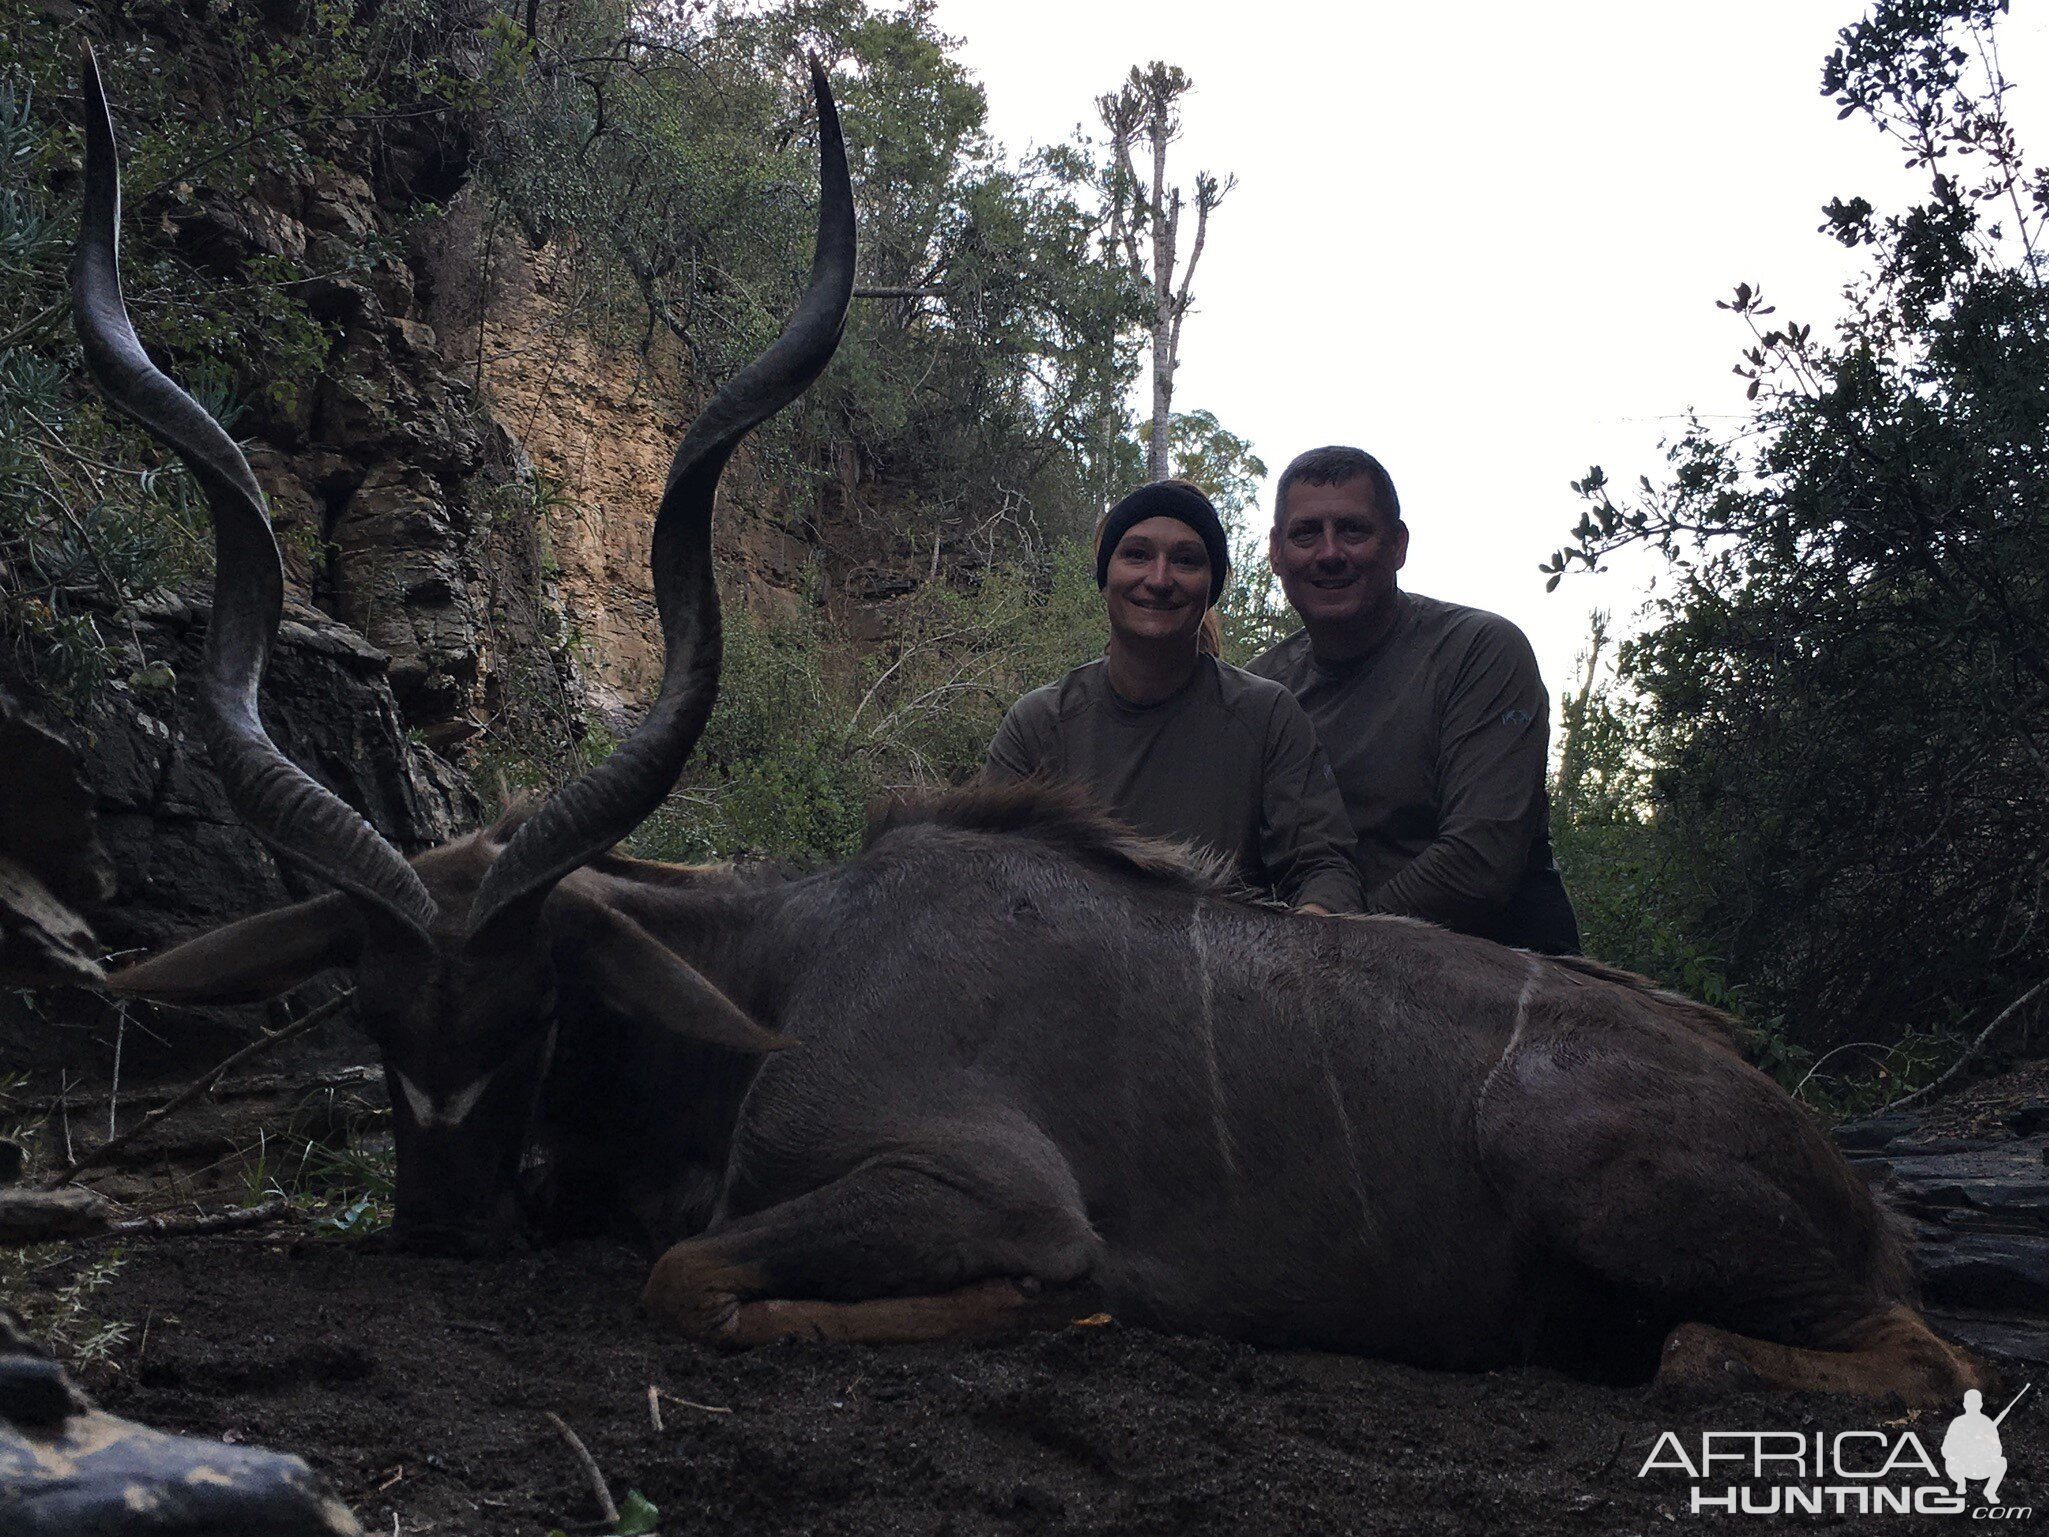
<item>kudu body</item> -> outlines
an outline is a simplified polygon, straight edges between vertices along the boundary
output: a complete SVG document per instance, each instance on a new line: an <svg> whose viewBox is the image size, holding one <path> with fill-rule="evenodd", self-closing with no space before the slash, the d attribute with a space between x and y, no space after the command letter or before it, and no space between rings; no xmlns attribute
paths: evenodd
<svg viewBox="0 0 2049 1537"><path fill-rule="evenodd" d="M716 398L683 440L663 498L653 555L669 665L649 719L611 758L538 809L408 862L269 744L255 699L279 604L276 555L253 478L228 437L148 363L128 326L113 271L118 206L110 122L89 70L89 209L74 281L87 356L111 397L191 462L214 505L221 556L205 693L210 748L240 812L263 839L338 888L338 893L228 926L120 974L135 994L191 1002L268 997L327 967L349 968L388 1073L399 1154L397 1239L408 1247L469 1251L506 1238L517 1188L554 1225L622 1215L662 1251L645 1293L650 1311L704 1337L746 1343L795 1333L878 1340L928 1338L1064 1319L1098 1303L1140 1323L1469 1367L1541 1359L1583 1369L1650 1369L1702 1381L1762 1380L1946 1401L1979 1376L1918 1319L1901 1250L1862 1183L1782 1092L1738 1058L1721 1017L1595 964L1546 960L1400 919L1315 920L1236 902L1178 850L1137 837L1059 789L978 790L895 814L846 867L788 879L646 864L606 853L672 786L711 706L719 657L709 529L718 471L744 431L801 393L837 345L853 272L853 215L831 99L816 69L825 186L812 283L784 338Z"/></svg>

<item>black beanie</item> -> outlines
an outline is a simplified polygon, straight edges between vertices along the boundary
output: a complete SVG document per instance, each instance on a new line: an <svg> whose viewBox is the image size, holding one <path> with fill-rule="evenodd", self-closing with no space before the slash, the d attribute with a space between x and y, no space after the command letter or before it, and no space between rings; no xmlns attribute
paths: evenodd
<svg viewBox="0 0 2049 1537"><path fill-rule="evenodd" d="M1162 481L1142 486L1119 501L1110 511L1102 528L1096 555L1096 578L1099 589L1106 587L1109 561L1122 537L1135 525L1155 517L1169 517L1185 523L1201 537L1208 555L1211 575L1209 605L1216 605L1229 574L1229 561L1226 537L1217 511L1204 495L1186 482Z"/></svg>

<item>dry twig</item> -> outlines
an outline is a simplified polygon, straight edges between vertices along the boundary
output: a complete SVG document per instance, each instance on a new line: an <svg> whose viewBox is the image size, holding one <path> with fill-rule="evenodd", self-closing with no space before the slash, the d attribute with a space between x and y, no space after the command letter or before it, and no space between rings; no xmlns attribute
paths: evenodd
<svg viewBox="0 0 2049 1537"><path fill-rule="evenodd" d="M659 1403L660 1393L655 1385L649 1384L646 1391L648 1414L653 1432L659 1435L664 1429Z"/></svg>
<svg viewBox="0 0 2049 1537"><path fill-rule="evenodd" d="M1974 1059L1996 1032L2011 1018L2049 989L2049 978L2044 978L2007 1006L1977 1037L1955 1063L1932 1082L1892 1102L1885 1107L1886 1112L1895 1111L1932 1094L1958 1075L1965 1065Z"/></svg>
<svg viewBox="0 0 2049 1537"><path fill-rule="evenodd" d="M674 1394L665 1389L656 1388L652 1390L661 1397L679 1406L698 1411L715 1414L728 1414L734 1411L726 1406L717 1406L693 1401Z"/></svg>
<svg viewBox="0 0 2049 1537"><path fill-rule="evenodd" d="M291 1073L251 1074L222 1080L210 1091L213 1099L227 1100L285 1093L296 1097L315 1090L360 1085L380 1086L384 1080L381 1066L357 1065L321 1071ZM170 1087L124 1088L121 1099L132 1110L157 1108L186 1090L187 1084ZM62 1108L101 1111L107 1102L103 1094L69 1094L63 1101L54 1096L31 1102L38 1114L54 1116ZM141 1029L139 1021L131 1018L130 1023Z"/></svg>
<svg viewBox="0 0 2049 1537"><path fill-rule="evenodd" d="M82 1171L105 1163L148 1131L204 1095L232 1069L311 1029L336 1013L354 996L351 988L292 1023L264 1035L230 1055L174 1097L136 1123L132 1128L67 1163L66 1168L45 1180L45 1188L54 1188L72 1182Z"/></svg>
<svg viewBox="0 0 2049 1537"><path fill-rule="evenodd" d="M544 1415L581 1465L600 1507L601 1514L609 1526L616 1527L620 1520L620 1515L602 1471L580 1438L563 1419L552 1411L543 1411Z"/></svg>

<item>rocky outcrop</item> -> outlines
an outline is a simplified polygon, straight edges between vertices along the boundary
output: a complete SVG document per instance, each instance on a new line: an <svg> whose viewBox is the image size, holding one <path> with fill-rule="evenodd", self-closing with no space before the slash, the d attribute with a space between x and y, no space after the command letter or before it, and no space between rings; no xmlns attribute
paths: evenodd
<svg viewBox="0 0 2049 1537"><path fill-rule="evenodd" d="M634 719L659 681L663 659L648 558L657 503L677 444L708 389L691 372L672 334L656 326L632 343L604 340L581 301L574 265L560 248L535 249L512 221L491 218L481 197L467 191L415 246L424 304L448 359L472 379L496 422L530 455L539 473L529 514L544 545L544 564L574 636L586 704L615 731ZM745 449L727 473L715 537L722 586L732 601L759 614L788 616L811 606L820 548L801 533L805 519L760 497Z"/></svg>
<svg viewBox="0 0 2049 1537"><path fill-rule="evenodd" d="M47 711L42 719L78 752L96 811L99 836L115 874L112 896L89 910L102 945L115 953L151 948L320 890L256 843L226 802L198 731L196 685L208 604L197 597L166 595L145 605L104 616L101 629L113 646L112 679L69 718ZM464 777L408 730L388 679L388 657L351 629L310 608L294 605L283 624L263 692L265 724L286 755L367 817L406 853L424 849L477 824L483 808ZM0 995L0 1058L20 1067L105 1071L108 1004L26 1007L13 995ZM130 1034L130 1068L188 1065L248 1028L228 1021L200 1022L181 1012L176 1024ZM137 1007L130 1016L143 1025L157 1016Z"/></svg>
<svg viewBox="0 0 2049 1537"><path fill-rule="evenodd" d="M644 355L604 349L572 319L564 262L532 253L515 229L487 219L476 195L464 194L422 251L431 313L451 355L478 384L497 421L532 457L540 474L528 509L581 652L586 689L601 715L617 717L639 703L660 679L661 653L647 561L656 502L679 432L683 392L672 352L652 345Z"/></svg>
<svg viewBox="0 0 2049 1537"><path fill-rule="evenodd" d="M1898 1113L1847 1123L1835 1132L1839 1146L1867 1175L1888 1205L1913 1227L1916 1266L1926 1301L1939 1328L1976 1349L2034 1371L2049 1365L2049 1101L2036 1098L2011 1107L1998 1121L1961 1137L1927 1125L1917 1115Z"/></svg>
<svg viewBox="0 0 2049 1537"><path fill-rule="evenodd" d="M25 716L4 689L0 689L0 983L17 986L96 983L100 978L97 942L76 907L105 900L114 888L113 872L96 832L93 794L82 778L77 751L66 742Z"/></svg>
<svg viewBox="0 0 2049 1537"><path fill-rule="evenodd" d="M0 1511L10 1537L192 1537L196 1534L263 1532L270 1537L360 1537L362 1529L328 1484L297 1457L194 1437L167 1434L101 1412L79 1392L62 1369L0 1311Z"/></svg>
<svg viewBox="0 0 2049 1537"><path fill-rule="evenodd" d="M115 948L145 947L315 891L296 871L258 850L225 800L198 731L195 683L209 604L199 598L168 595L118 616L116 632L128 631L123 650L139 669L90 702L74 728L91 745L87 769L99 806L101 833L117 872L117 893L97 911L102 938ZM476 824L483 808L462 775L408 731L389 677L390 659L355 631L311 609L296 606L284 621L263 691L265 725L293 762L364 814L405 853L420 851ZM145 657L175 677L172 688L151 687Z"/></svg>
<svg viewBox="0 0 2049 1537"><path fill-rule="evenodd" d="M573 664L553 616L558 607L535 518L534 468L513 437L480 406L472 379L447 364L434 329L416 313L417 284L375 188L364 177L332 168L275 174L246 198L201 198L186 216L180 240L234 265L259 255L285 256L322 275L301 286L310 311L335 340L311 397L259 421L251 461L269 497L295 595L350 625L388 656L391 690L408 724L435 747L453 747L484 730L512 680L505 656L512 650L548 657L548 668L522 670L516 685L574 699Z"/></svg>
<svg viewBox="0 0 2049 1537"><path fill-rule="evenodd" d="M573 712L578 692L532 517L533 465L478 399L474 375L450 364L423 309L409 232L432 243L431 207L456 194L469 175L468 120L460 111L417 102L403 111L350 113L283 139L249 179L203 159L189 178L131 202L130 234L175 251L194 271L192 301L204 307L208 280L225 291L255 282L304 307L314 326L287 326L276 349L248 348L235 386L242 412L231 422L270 501L292 596L353 627L389 658L388 682L407 725L436 747L453 748L483 733L508 687L507 653L521 653L520 690L546 689L558 713ZM176 76L184 105L234 121L251 107L236 31L187 8L150 2L90 16L67 14L66 0L42 0L48 10L115 52L162 59L151 72ZM484 70L486 8L465 4L428 7L407 23L413 43L459 74ZM250 19L266 49L335 49L337 18L285 3ZM161 342L143 315L144 343Z"/></svg>

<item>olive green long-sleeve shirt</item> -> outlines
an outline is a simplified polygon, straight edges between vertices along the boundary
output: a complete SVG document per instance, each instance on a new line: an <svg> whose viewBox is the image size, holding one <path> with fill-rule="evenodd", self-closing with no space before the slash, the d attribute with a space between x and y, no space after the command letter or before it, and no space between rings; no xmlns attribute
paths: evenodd
<svg viewBox="0 0 2049 1537"><path fill-rule="evenodd" d="M1204 655L1187 684L1167 700L1143 708L1123 700L1110 685L1106 661L1094 661L1022 697L1009 711L989 749L984 776L1001 783L1037 774L1083 782L1115 814L1147 834L1196 843L1229 857L1241 879L1294 905L1316 903L1333 912L1358 912L1361 889L1349 855L1351 835L1332 772L1309 721L1286 689Z"/></svg>
<svg viewBox="0 0 2049 1537"><path fill-rule="evenodd" d="M1578 951L1577 925L1551 855L1546 788L1548 704L1533 651L1516 625L1490 613L1403 591L1391 630L1371 651L1339 664L1319 662L1302 631L1257 658L1248 670L1285 685L1303 705L1331 761L1355 836L1354 854L1369 911L1407 914L1496 940L1554 953Z"/></svg>

